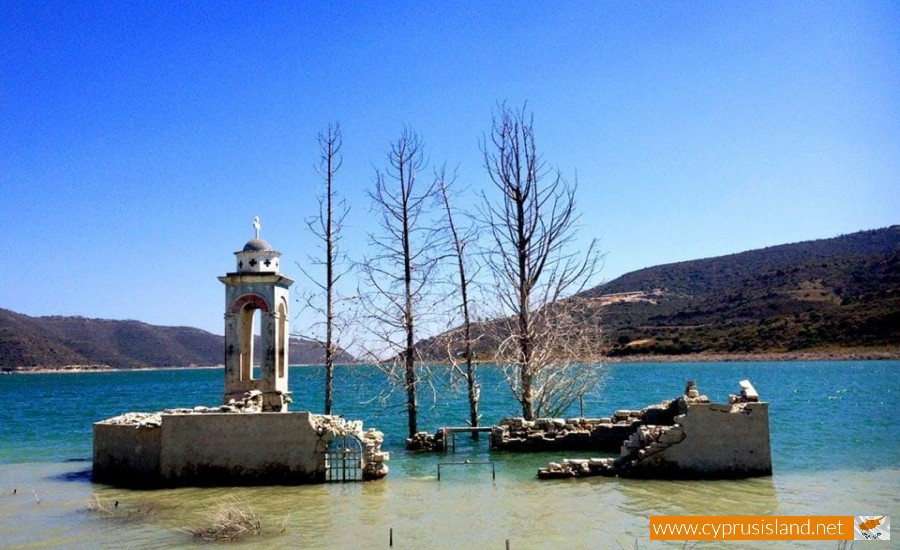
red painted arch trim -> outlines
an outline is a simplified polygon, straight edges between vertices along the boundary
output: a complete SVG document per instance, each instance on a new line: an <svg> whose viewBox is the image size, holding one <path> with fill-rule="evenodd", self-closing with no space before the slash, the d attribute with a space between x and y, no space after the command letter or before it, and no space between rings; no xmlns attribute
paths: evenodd
<svg viewBox="0 0 900 550"><path fill-rule="evenodd" d="M230 313L234 314L238 313L243 309L249 305L264 312L269 312L270 310L268 303L263 297L257 294L245 294L236 299L232 304L230 308Z"/></svg>

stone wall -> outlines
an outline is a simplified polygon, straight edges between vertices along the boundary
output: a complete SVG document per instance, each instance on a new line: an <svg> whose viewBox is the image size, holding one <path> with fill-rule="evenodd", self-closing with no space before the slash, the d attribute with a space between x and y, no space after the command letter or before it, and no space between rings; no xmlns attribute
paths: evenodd
<svg viewBox="0 0 900 550"><path fill-rule="evenodd" d="M292 413L223 412L219 409L184 409L154 413L130 413L94 424L93 480L99 482L128 486L210 486L313 483L326 481L325 453L331 440L338 436L350 436L358 440L363 453L362 477L368 481L386 476L388 455L380 450L384 435L375 430L363 431L361 422L303 412Z"/></svg>
<svg viewBox="0 0 900 550"><path fill-rule="evenodd" d="M175 414L162 416L160 476L169 485L288 484L320 481L324 479L324 464L319 465L318 458L325 450L326 442L319 437L311 421L309 412L294 413L216 414L192 415Z"/></svg>
<svg viewBox="0 0 900 550"><path fill-rule="evenodd" d="M690 407L687 414L679 418L678 425L649 436L637 449L631 448L619 468L632 477L659 477L659 472L666 472L668 477L714 477L721 478L763 476L772 474L768 411L768 403L752 403L716 404L697 404Z"/></svg>
<svg viewBox="0 0 900 550"><path fill-rule="evenodd" d="M618 410L611 417L560 419L547 418L528 421L521 418L504 419L491 431L491 445L492 449L520 452L555 451L579 451L618 453L623 443L643 425L672 425L676 416L684 413L689 402L708 402L705 396L697 395L664 402L638 410Z"/></svg>
<svg viewBox="0 0 900 550"><path fill-rule="evenodd" d="M619 458L566 459L559 463L551 463L537 473L542 478L579 477L596 475L655 478L739 478L771 475L772 471L768 410L768 403L759 402L757 393L748 381L741 381L741 395L731 396L728 404L709 403L690 383L684 395L665 407L667 410L684 412L673 417L673 422L661 425L647 423L646 419L622 442Z"/></svg>

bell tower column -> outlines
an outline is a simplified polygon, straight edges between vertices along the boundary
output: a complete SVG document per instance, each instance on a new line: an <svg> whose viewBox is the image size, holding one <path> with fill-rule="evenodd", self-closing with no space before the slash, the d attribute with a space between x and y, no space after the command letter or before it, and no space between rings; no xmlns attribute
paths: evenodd
<svg viewBox="0 0 900 550"><path fill-rule="evenodd" d="M225 307L225 380L224 403L241 400L247 392L256 390L262 393L264 412L286 412L291 398L288 389L289 335L289 288L294 281L279 272L280 252L275 251L269 243L259 238L260 225L258 216L254 221L255 237L246 243L241 251L236 252L236 270L218 278L226 286ZM260 330L258 340L253 332L257 325Z"/></svg>

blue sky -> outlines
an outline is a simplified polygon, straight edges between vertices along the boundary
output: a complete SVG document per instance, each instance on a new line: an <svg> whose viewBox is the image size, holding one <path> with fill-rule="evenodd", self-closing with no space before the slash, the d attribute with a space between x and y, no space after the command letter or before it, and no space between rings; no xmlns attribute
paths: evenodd
<svg viewBox="0 0 900 550"><path fill-rule="evenodd" d="M344 128L344 164L337 183L352 209L345 235L347 252L356 258L367 252L365 234L375 228L368 198L376 168L384 167L389 143L407 126L422 136L431 165L459 166L459 181L477 191L487 183L478 147L498 101L529 105L545 160L579 183L580 243L597 237L606 256L603 279L644 267L882 227L900 222L900 2L320 2L6 2L0 3L0 192L4 261L0 263L0 306L31 315L76 315L194 326L221 333L225 291L215 277L233 269L233 252L252 236L252 217L262 217L262 235L284 254L283 269L305 286L296 264L315 251L303 220L315 212L317 132L335 120Z"/></svg>

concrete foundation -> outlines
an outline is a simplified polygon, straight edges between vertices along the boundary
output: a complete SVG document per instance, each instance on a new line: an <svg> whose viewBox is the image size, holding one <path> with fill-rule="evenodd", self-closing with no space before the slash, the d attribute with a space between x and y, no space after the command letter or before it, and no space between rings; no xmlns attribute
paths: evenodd
<svg viewBox="0 0 900 550"><path fill-rule="evenodd" d="M167 412L153 414L131 413L94 424L93 481L125 486L162 487L278 484L283 485L324 482L328 473L327 455L330 441L338 437L349 437L358 442L360 478L366 481L386 476L388 455L379 450L384 435L375 431L363 432L361 422L348 422L339 417L316 415L308 412L286 413Z"/></svg>

